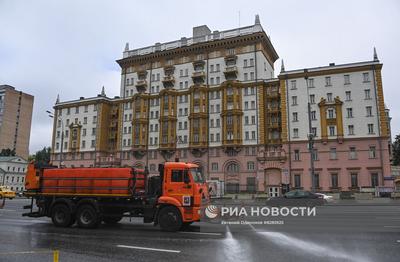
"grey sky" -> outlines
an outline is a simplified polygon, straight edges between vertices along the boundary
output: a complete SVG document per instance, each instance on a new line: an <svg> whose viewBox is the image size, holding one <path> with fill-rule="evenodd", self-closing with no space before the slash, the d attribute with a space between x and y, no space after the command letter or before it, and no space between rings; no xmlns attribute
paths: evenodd
<svg viewBox="0 0 400 262"><path fill-rule="evenodd" d="M183 36L191 37L193 26L206 24L213 30L224 30L239 27L239 10L241 26L254 24L254 15L259 13L262 24L280 57L284 59L286 70L327 65L331 62L344 63L372 60L372 49L376 46L379 58L383 64L383 81L386 103L391 110L393 136L400 133L400 107L397 103L400 96L398 69L398 62L400 58L400 1L394 1L232 1L146 1L101 1L97 0L38 1L0 0L0 84L10 84L23 91L35 95L35 100L30 149L31 153L51 143L52 122L45 112L53 106L58 92L62 101L76 99L81 96L88 97L97 95L104 84L108 96L119 95L120 77L120 68L114 61L122 57L122 52L126 42L130 42L130 47L138 48L161 42L176 40ZM276 73L280 72L280 59L275 65Z"/></svg>

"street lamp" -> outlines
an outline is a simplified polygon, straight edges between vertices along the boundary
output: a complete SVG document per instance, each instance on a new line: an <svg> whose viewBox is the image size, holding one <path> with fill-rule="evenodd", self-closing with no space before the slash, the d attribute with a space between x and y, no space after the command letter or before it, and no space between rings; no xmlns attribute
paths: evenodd
<svg viewBox="0 0 400 262"><path fill-rule="evenodd" d="M59 115L55 118L60 121L61 121L61 143L60 154L60 158L59 167L62 167L63 153L64 134L64 126L63 119ZM48 113L50 118L54 118L56 116L53 113L47 110L46 113Z"/></svg>

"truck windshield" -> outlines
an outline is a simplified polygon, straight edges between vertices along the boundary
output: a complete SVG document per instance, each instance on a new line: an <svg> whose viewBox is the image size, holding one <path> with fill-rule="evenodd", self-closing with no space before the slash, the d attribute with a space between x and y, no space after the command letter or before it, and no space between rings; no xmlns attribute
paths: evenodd
<svg viewBox="0 0 400 262"><path fill-rule="evenodd" d="M190 168L190 172L192 175L195 183L204 183L205 181L204 177L202 173L199 169L200 168Z"/></svg>

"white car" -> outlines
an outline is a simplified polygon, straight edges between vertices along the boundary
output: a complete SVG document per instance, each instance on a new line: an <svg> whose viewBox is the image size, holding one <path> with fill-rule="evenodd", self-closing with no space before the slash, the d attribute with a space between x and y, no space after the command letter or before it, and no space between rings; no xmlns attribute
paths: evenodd
<svg viewBox="0 0 400 262"><path fill-rule="evenodd" d="M332 202L334 200L333 197L334 196L330 196L322 193L315 193L315 194L320 196L327 202Z"/></svg>

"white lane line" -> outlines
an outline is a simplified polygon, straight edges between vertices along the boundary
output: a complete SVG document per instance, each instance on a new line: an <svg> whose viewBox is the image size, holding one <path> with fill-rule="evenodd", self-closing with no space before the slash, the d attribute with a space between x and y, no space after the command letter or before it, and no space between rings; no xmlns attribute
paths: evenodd
<svg viewBox="0 0 400 262"><path fill-rule="evenodd" d="M397 240L397 243L400 243L400 240Z"/></svg>
<svg viewBox="0 0 400 262"><path fill-rule="evenodd" d="M394 226L391 225L387 226L383 226L386 228L400 228L400 226Z"/></svg>
<svg viewBox="0 0 400 262"><path fill-rule="evenodd" d="M180 232L178 233L187 234L191 234L206 235L220 236L223 234L219 233L205 232L196 232L182 231L184 232Z"/></svg>
<svg viewBox="0 0 400 262"><path fill-rule="evenodd" d="M248 224L252 229L253 231L257 231L255 227L250 223Z"/></svg>
<svg viewBox="0 0 400 262"><path fill-rule="evenodd" d="M182 251L178 250L174 250L162 249L153 248L143 247L133 246L121 245L117 245L117 247L124 248L133 249L146 250L153 251L164 252L175 253L179 253Z"/></svg>

